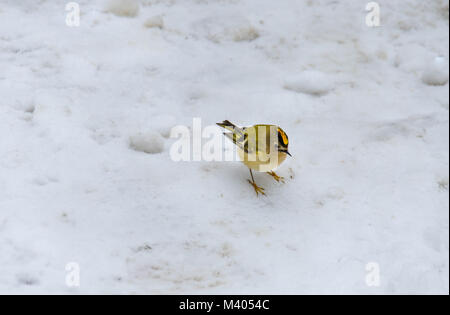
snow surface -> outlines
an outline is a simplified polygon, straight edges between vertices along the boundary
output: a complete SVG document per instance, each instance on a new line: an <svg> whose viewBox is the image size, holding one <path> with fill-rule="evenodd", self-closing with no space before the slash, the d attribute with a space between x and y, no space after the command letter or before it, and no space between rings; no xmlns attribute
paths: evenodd
<svg viewBox="0 0 450 315"><path fill-rule="evenodd" d="M107 0L105 3L105 7L106 11L114 14L118 16L122 16L135 17L139 12L139 1L137 0Z"/></svg>
<svg viewBox="0 0 450 315"><path fill-rule="evenodd" d="M130 137L130 144L131 148L135 149L135 150L151 154L159 153L163 152L164 148L164 140L160 133L154 131L150 131L144 134L137 134Z"/></svg>
<svg viewBox="0 0 450 315"><path fill-rule="evenodd" d="M441 57L436 57L425 70L422 77L422 81L426 84L431 85L445 85L448 83L449 77L448 69L449 67L448 61Z"/></svg>
<svg viewBox="0 0 450 315"><path fill-rule="evenodd" d="M295 91L300 93L304 93L319 96L327 93L333 89L333 83L331 79L326 75L320 72L316 71L303 71L303 72L286 80L284 87L289 90Z"/></svg>
<svg viewBox="0 0 450 315"><path fill-rule="evenodd" d="M131 1L100 1L78 0L81 10L81 27L67 27L65 1L0 0L0 251L0 293L105 293L136 294L187 293L335 293L388 294L449 293L449 101L448 68L436 67L436 59L449 64L449 6L447 0L378 1L381 8L381 27L370 28L365 23L367 1L221 0L143 0L136 9ZM246 181L250 174L242 164L230 162L173 162L170 158L170 129L176 125L192 126L193 117L200 117L204 127L228 119L238 124L277 123L289 134L291 157L278 170L287 180L283 186L264 174L256 174L256 180L269 195L258 199ZM80 266L80 287L66 286L66 264L74 262ZM368 263L379 267L380 286L368 286L365 278L373 279ZM153 154L134 150L129 141L137 137L138 147ZM162 152L152 150L162 142ZM286 82L293 84L294 90L285 88Z"/></svg>

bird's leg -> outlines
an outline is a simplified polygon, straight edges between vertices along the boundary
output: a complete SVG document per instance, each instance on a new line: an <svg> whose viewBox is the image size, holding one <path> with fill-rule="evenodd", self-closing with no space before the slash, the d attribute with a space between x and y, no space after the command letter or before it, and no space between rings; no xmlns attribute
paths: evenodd
<svg viewBox="0 0 450 315"><path fill-rule="evenodd" d="M248 180L248 181L253 187L258 197L259 193L261 193L263 195L265 195L264 188L257 186L254 179L253 174L251 169L249 169L250 171L251 176L252 180Z"/></svg>
<svg viewBox="0 0 450 315"><path fill-rule="evenodd" d="M285 183L284 178L284 177L279 176L273 171L269 172L266 173L271 176L278 182L282 181L280 182Z"/></svg>

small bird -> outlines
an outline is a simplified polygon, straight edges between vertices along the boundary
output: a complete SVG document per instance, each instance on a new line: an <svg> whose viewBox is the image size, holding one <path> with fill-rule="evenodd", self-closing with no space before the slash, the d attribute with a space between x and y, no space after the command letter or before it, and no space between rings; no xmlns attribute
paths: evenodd
<svg viewBox="0 0 450 315"><path fill-rule="evenodd" d="M261 124L255 125L248 127L238 127L226 119L221 123L217 123L217 125L229 131L223 134L228 138L237 146L239 156L242 161L249 169L251 177L248 181L253 187L257 195L261 194L265 196L264 188L258 187L255 181L252 170L260 172L265 172L274 178L278 182L284 182L284 178L277 175L274 170L286 159L287 155L291 156L288 150L289 143L287 134L278 126Z"/></svg>

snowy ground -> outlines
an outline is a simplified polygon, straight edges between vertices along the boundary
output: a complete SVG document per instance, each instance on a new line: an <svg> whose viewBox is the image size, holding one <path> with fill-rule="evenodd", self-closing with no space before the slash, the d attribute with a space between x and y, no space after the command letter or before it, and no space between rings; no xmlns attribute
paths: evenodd
<svg viewBox="0 0 450 315"><path fill-rule="evenodd" d="M356 293L360 294L449 293L449 93L448 89L449 27L448 0L420 1L381 1L381 27L370 28L365 23L367 1L221 0L143 0L137 8L128 0L125 8L100 1L78 0L81 10L81 27L66 26L65 0L0 0L0 293L89 293L153 294L170 293ZM289 135L292 157L278 171L288 179L286 185L278 184L265 174L257 174L256 179L269 195L257 198L246 181L249 172L240 163L218 162L173 162L168 154L174 140L167 136L175 125L191 126L193 117L201 117L204 127L227 118L239 124L278 123ZM80 287L67 287L65 266L74 261L80 268ZM134 150L145 145L150 153ZM372 281L379 270L380 284Z"/></svg>

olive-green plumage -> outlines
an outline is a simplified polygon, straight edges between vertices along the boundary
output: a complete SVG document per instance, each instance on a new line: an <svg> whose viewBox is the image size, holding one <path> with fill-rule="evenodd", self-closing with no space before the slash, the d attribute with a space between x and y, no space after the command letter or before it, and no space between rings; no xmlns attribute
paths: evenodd
<svg viewBox="0 0 450 315"><path fill-rule="evenodd" d="M242 161L250 170L252 181L249 180L257 193L265 194L264 189L257 186L254 180L252 170L260 172L266 172L277 180L284 182L282 178L275 174L274 170L285 160L287 155L290 155L288 148L289 143L287 135L280 127L273 125L258 124L248 127L238 127L227 120L216 124L229 131L223 134L228 138L238 147L238 152Z"/></svg>

